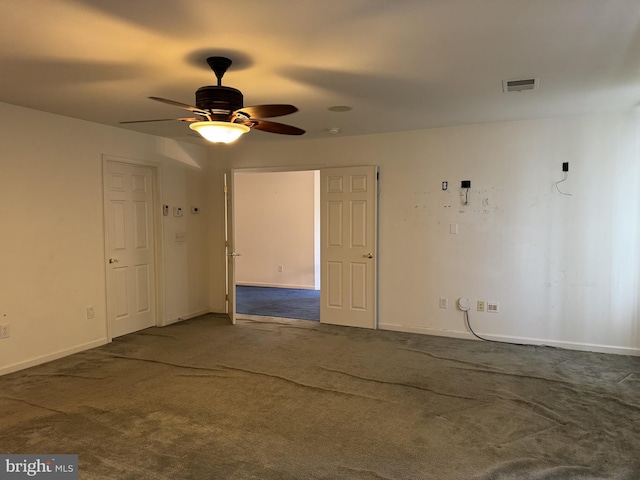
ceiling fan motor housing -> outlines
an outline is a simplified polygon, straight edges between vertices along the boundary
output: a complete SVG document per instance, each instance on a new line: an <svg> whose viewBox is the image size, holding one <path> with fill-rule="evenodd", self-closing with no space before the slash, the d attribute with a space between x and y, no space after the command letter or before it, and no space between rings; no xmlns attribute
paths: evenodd
<svg viewBox="0 0 640 480"><path fill-rule="evenodd" d="M231 113L243 107L243 96L241 92L235 88L222 86L203 86L196 91L196 108L203 110L225 110Z"/></svg>

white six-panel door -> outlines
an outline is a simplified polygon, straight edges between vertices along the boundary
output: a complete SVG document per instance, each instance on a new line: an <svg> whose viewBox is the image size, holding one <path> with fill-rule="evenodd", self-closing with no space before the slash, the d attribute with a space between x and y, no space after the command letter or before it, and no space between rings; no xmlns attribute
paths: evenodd
<svg viewBox="0 0 640 480"><path fill-rule="evenodd" d="M154 255L153 214L153 173L151 167L107 161L104 174L107 270L107 290L109 333L112 338L156 325L155 310L155 278Z"/></svg>
<svg viewBox="0 0 640 480"><path fill-rule="evenodd" d="M377 324L377 258L376 220L377 216L377 167L373 166L321 169L321 322L339 325L369 328L376 328Z"/></svg>

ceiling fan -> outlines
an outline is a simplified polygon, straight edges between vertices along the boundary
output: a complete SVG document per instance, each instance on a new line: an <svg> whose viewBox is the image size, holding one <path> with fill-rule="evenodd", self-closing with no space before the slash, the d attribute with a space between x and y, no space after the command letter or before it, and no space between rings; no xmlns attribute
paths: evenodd
<svg viewBox="0 0 640 480"><path fill-rule="evenodd" d="M196 131L206 139L215 143L230 143L249 131L255 129L271 133L290 135L303 135L305 131L296 127L263 119L291 114L299 110L295 106L286 104L268 104L243 107L243 97L242 92L232 87L222 86L222 78L233 61L225 57L214 56L207 58L207 62L217 77L217 86L203 86L196 91L196 105L192 106L179 102L158 97L149 97L150 99L182 108L187 110L196 116L167 119L128 121L119 122L122 124L141 123L176 120L190 123L189 127Z"/></svg>

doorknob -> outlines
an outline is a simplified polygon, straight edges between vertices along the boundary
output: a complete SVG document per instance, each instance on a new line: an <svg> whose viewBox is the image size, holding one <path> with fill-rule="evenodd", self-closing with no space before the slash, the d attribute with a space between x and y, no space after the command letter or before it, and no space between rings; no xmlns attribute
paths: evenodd
<svg viewBox="0 0 640 480"><path fill-rule="evenodd" d="M232 253L225 254L228 256L233 257L238 257L242 255L239 253L234 252Z"/></svg>
<svg viewBox="0 0 640 480"><path fill-rule="evenodd" d="M109 258L109 263L111 264L120 262L119 261L119 259L114 257L115 258Z"/></svg>
<svg viewBox="0 0 640 480"><path fill-rule="evenodd" d="M373 254L372 253L368 253L368 254L363 255L363 258L369 258L369 259L373 258Z"/></svg>

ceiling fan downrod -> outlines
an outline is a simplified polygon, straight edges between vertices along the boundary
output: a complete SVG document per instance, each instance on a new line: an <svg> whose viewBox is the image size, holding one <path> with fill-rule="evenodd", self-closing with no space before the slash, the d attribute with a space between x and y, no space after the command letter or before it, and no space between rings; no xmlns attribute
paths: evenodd
<svg viewBox="0 0 640 480"><path fill-rule="evenodd" d="M217 86L222 86L222 79L224 75L232 63L232 61L226 57L214 56L212 57L208 57L206 61L210 67L214 72L218 82Z"/></svg>

